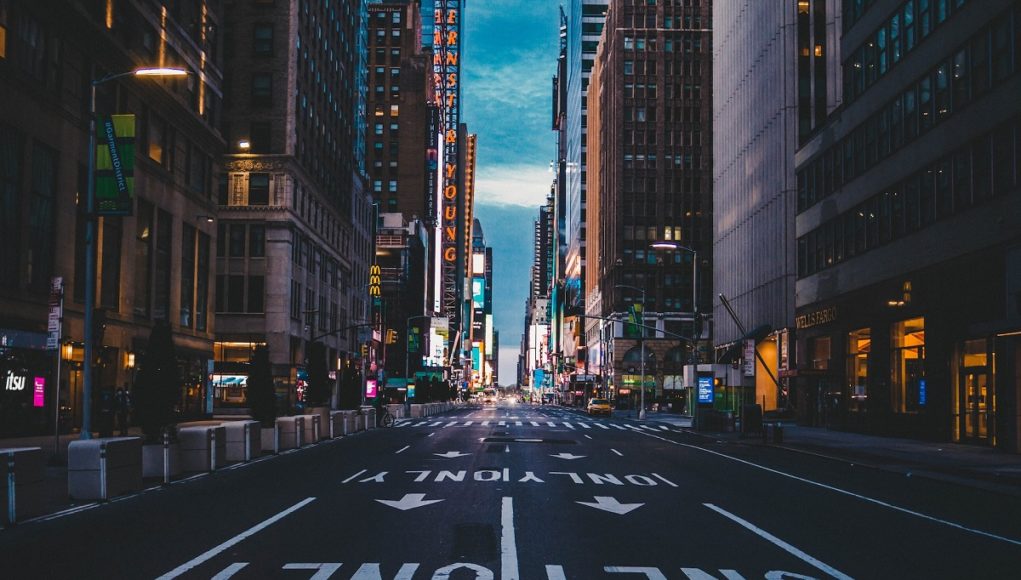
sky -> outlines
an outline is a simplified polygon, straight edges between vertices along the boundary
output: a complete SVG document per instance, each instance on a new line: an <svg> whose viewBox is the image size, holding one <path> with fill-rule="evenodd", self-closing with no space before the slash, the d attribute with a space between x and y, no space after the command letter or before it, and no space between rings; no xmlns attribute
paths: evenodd
<svg viewBox="0 0 1021 580"><path fill-rule="evenodd" d="M493 300L494 323L500 334L499 379L501 385L514 385L533 255L533 223L555 177L550 171L550 163L556 156L555 134L551 128L552 77L555 73L559 39L559 3L552 0L465 0L464 33L466 37L462 55L462 117L470 132L478 135L476 179L476 216L480 220L487 244L494 249Z"/></svg>

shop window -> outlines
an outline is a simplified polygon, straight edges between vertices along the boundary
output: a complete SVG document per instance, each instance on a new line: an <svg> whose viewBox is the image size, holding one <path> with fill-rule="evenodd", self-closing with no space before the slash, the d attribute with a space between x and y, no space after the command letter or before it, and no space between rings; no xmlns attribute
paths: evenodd
<svg viewBox="0 0 1021 580"><path fill-rule="evenodd" d="M831 338L827 336L811 338L808 341L809 358L811 362L811 369L825 370L829 368L831 356Z"/></svg>
<svg viewBox="0 0 1021 580"><path fill-rule="evenodd" d="M864 409L868 393L869 363L868 358L871 351L871 336L870 329L865 328L852 331L848 335L847 364L846 372L851 409L860 410Z"/></svg>
<svg viewBox="0 0 1021 580"><path fill-rule="evenodd" d="M927 394L924 364L925 360L925 339L924 318L915 318L893 324L891 328L891 401L892 411L899 413L915 413L923 409L927 402Z"/></svg>

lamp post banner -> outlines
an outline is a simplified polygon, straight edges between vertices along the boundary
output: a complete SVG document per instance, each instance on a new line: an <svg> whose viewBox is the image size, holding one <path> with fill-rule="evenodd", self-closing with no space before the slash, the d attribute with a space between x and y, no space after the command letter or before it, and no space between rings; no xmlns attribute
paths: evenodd
<svg viewBox="0 0 1021 580"><path fill-rule="evenodd" d="M133 206L135 147L135 115L110 115L101 117L99 130L101 134L96 146L95 201L95 214L102 216L124 216L133 214Z"/></svg>

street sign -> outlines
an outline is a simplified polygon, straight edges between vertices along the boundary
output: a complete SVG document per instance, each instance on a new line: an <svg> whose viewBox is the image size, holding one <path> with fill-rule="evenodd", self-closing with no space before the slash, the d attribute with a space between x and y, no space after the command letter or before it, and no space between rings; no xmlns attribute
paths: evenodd
<svg viewBox="0 0 1021 580"><path fill-rule="evenodd" d="M47 323L47 328L48 332L46 344L46 350L55 350L59 349L61 337L61 331L63 292L63 277L52 277L49 299L49 309Z"/></svg>

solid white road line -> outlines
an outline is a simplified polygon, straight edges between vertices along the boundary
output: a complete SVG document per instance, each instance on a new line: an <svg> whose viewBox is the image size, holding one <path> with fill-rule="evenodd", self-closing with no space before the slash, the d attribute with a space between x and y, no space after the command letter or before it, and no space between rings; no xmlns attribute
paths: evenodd
<svg viewBox="0 0 1021 580"><path fill-rule="evenodd" d="M156 580L169 580L177 577L200 565L255 534L314 501L316 497L309 497L234 537L161 576Z"/></svg>
<svg viewBox="0 0 1021 580"><path fill-rule="evenodd" d="M589 435L587 434L583 435L588 439L592 440L591 439L593 438Z"/></svg>
<svg viewBox="0 0 1021 580"><path fill-rule="evenodd" d="M246 562L233 563L223 570L214 576L213 576L211 580L227 580L235 575L239 571L248 565L247 561Z"/></svg>
<svg viewBox="0 0 1021 580"><path fill-rule="evenodd" d="M345 484L353 480L359 476L367 471L366 469L362 469L362 470L358 472L346 479L340 483Z"/></svg>
<svg viewBox="0 0 1021 580"><path fill-rule="evenodd" d="M510 497L503 497L502 502L502 523L501 560L501 580L520 580L516 542L513 518L513 499Z"/></svg>
<svg viewBox="0 0 1021 580"><path fill-rule="evenodd" d="M399 454L410 448L410 445L407 445L396 452L395 454Z"/></svg>
<svg viewBox="0 0 1021 580"><path fill-rule="evenodd" d="M784 550L812 566L820 570L838 580L852 580L851 577L822 562L783 540L739 517L710 503L703 503L704 506L735 522Z"/></svg>
<svg viewBox="0 0 1021 580"><path fill-rule="evenodd" d="M1021 540L1002 536L932 516L880 500L788 473L715 451L690 444L677 442L660 436L642 433L648 436L672 444L710 454L807 484L859 499L863 501L939 524L1011 544L1021 546Z"/></svg>
<svg viewBox="0 0 1021 580"><path fill-rule="evenodd" d="M617 455L622 457L623 455L622 453L615 449L611 449L611 451Z"/></svg>

